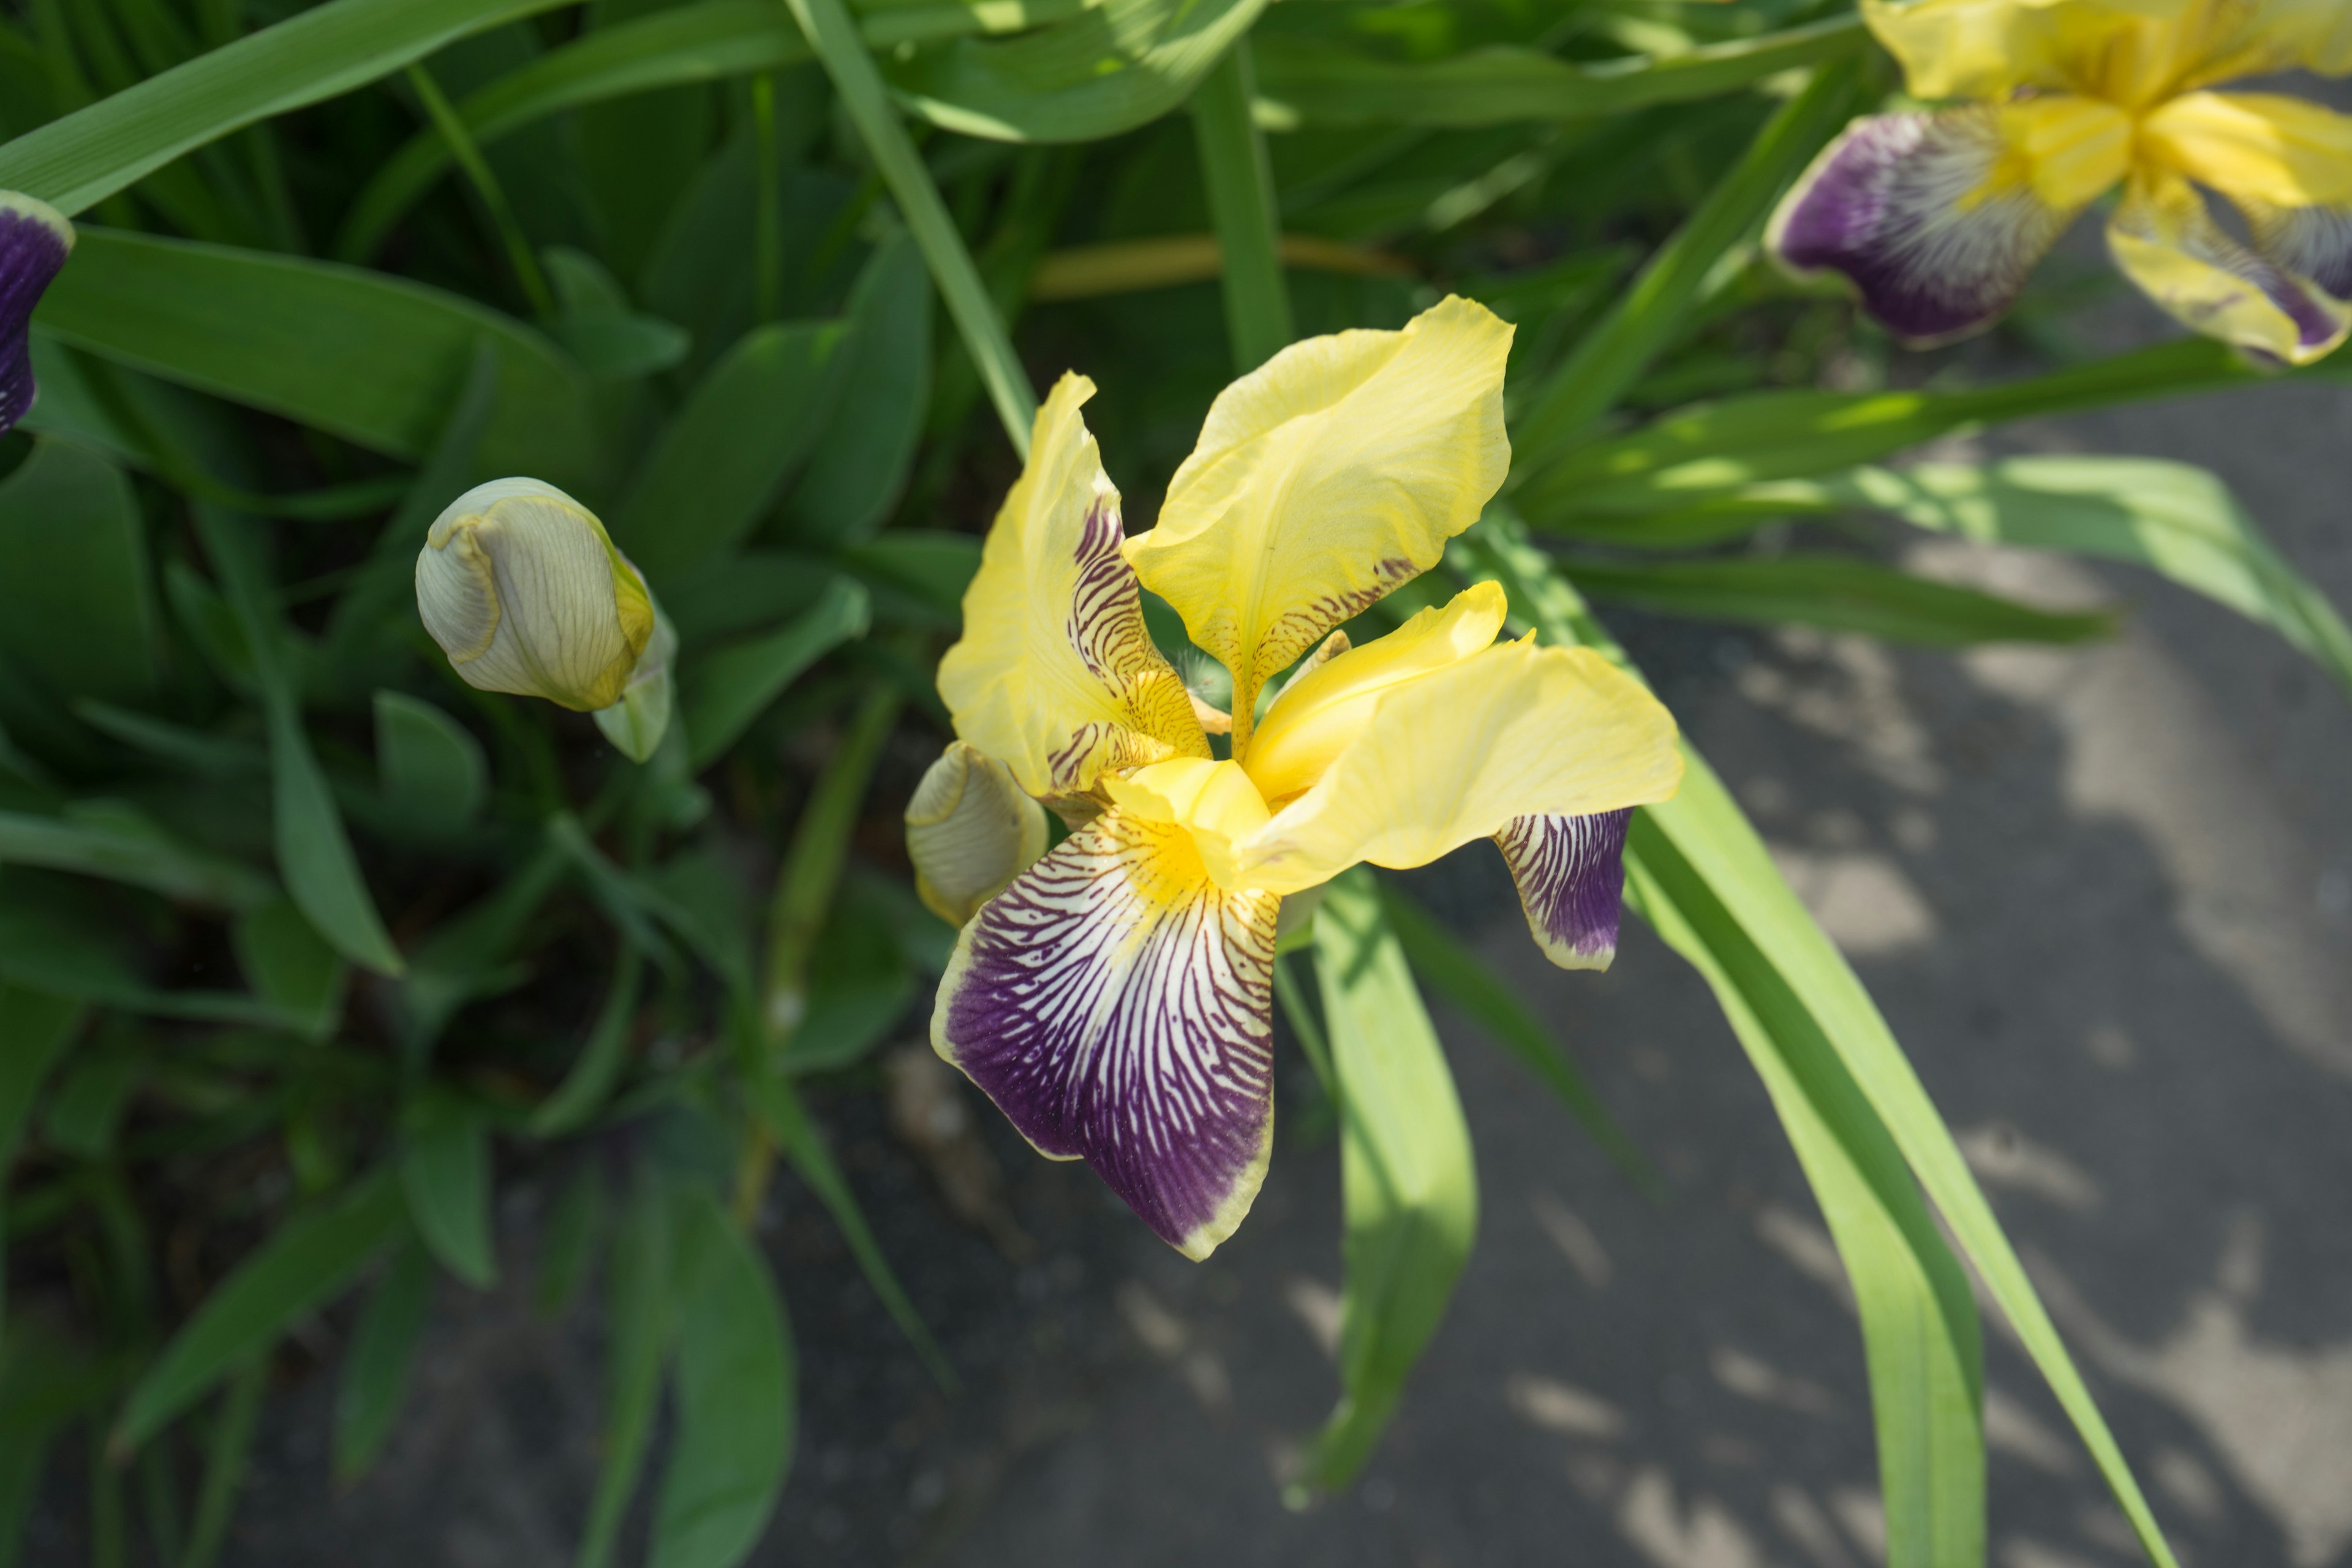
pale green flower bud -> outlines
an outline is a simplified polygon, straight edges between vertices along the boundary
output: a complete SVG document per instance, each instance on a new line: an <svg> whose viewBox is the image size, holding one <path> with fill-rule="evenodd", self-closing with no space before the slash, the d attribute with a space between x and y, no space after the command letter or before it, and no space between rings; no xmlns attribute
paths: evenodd
<svg viewBox="0 0 2352 1568"><path fill-rule="evenodd" d="M678 640L672 625L656 604L654 633L635 664L619 702L594 711L593 717L606 738L633 762L644 763L652 756L668 724L674 704L675 685L671 669Z"/></svg>
<svg viewBox="0 0 2352 1568"><path fill-rule="evenodd" d="M641 574L614 546L597 517L563 492L540 480L515 477L478 486L457 500L435 521L417 563L415 579L421 620L463 679L478 689L543 698L577 711L605 709L621 700L656 630L656 613Z"/></svg>
<svg viewBox="0 0 2352 1568"><path fill-rule="evenodd" d="M908 850L915 868L917 889L926 907L960 926L1045 852L1046 823L1043 806L1019 788L1006 766L961 741L951 743L926 773L906 811Z"/></svg>

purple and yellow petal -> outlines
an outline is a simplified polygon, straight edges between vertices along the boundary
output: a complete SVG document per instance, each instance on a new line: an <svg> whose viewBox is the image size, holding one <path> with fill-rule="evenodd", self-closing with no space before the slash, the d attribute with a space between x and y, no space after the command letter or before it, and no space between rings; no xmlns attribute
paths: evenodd
<svg viewBox="0 0 2352 1568"><path fill-rule="evenodd" d="M76 237L71 224L49 205L18 193L0 192L0 435L13 427L31 407L37 394L30 357L29 325L35 307L70 254Z"/></svg>
<svg viewBox="0 0 2352 1568"><path fill-rule="evenodd" d="M2228 234L2214 219L2202 195L2177 174L2139 176L2108 224L2109 247L2122 268L2154 302L2194 331L2290 365L2310 363L2336 349L2352 329L2352 306L2309 284Z"/></svg>
<svg viewBox="0 0 2352 1568"><path fill-rule="evenodd" d="M2281 207L2241 199L2237 204L2245 216L2256 251L2284 272L2304 279L2337 300L2352 300L2352 204Z"/></svg>
<svg viewBox="0 0 2352 1568"><path fill-rule="evenodd" d="M1978 106L1931 113L1905 113L1859 119L1822 152L1778 208L1767 235L1768 248L1783 266L1801 277L1839 272L1855 287L1868 310L1901 340L1918 346L1950 341L1989 326L2011 305L2033 267L2073 216L2043 200L2004 138L2001 113L1991 107Z"/></svg>
<svg viewBox="0 0 2352 1568"><path fill-rule="evenodd" d="M1614 957L1622 913L1623 878L1622 857L1630 808L1583 816L1526 816L1516 818L1493 837L1511 870L1534 941L1555 965L1566 969L1605 970Z"/></svg>
<svg viewBox="0 0 2352 1568"><path fill-rule="evenodd" d="M1111 810L1078 830L982 908L963 931L939 993L930 1032L935 1049L985 1091L1031 1144L1051 1158L1082 1158L1160 1236L1190 1258L1204 1258L1240 1225L1266 1172L1272 1132L1271 969L1279 899L1265 892L1224 892L1209 877L1184 827Z"/></svg>
<svg viewBox="0 0 2352 1568"><path fill-rule="evenodd" d="M965 596L963 635L940 660L937 683L961 738L1008 766L1024 789L1039 797L1072 796L1088 790L1106 769L1139 766L1172 756L1207 757L1209 749L1184 684L1151 642L1142 617L1139 585L1123 552L1118 499L1079 412L1095 389L1083 376L1065 375L1037 414L1029 461L988 533L981 568Z"/></svg>

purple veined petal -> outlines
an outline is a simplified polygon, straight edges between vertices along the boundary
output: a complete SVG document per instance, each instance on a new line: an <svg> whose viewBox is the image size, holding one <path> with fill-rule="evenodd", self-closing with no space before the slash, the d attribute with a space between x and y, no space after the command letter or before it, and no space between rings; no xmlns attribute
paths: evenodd
<svg viewBox="0 0 2352 1568"><path fill-rule="evenodd" d="M1969 334L1992 323L2012 304L2032 269L2066 226L2073 214L2049 206L2022 185L1991 191L1986 183L2005 153L1998 112L1986 105L1928 112L1860 118L1826 148L1781 202L1767 232L1767 247L1786 268L1802 277L1834 270L1853 283L1869 312L1911 346L1930 346Z"/></svg>
<svg viewBox="0 0 2352 1568"><path fill-rule="evenodd" d="M2255 249L2276 267L2304 279L2338 300L2352 300L2352 206L2326 205L2287 207L2239 199L2237 204L2246 216Z"/></svg>
<svg viewBox="0 0 2352 1568"><path fill-rule="evenodd" d="M16 193L0 192L0 435L10 429L30 410L37 393L29 354L29 322L36 305L71 252L75 233L68 220L47 204Z"/></svg>
<svg viewBox="0 0 2352 1568"><path fill-rule="evenodd" d="M2352 303L2317 287L2307 275L2282 267L2272 255L2250 247L2217 223L2204 193L2179 175L2160 172L2137 174L2107 225L2108 248L2121 268L2160 308L2193 330L2273 363L2305 364L2325 357L2352 334Z"/></svg>
<svg viewBox="0 0 2352 1568"><path fill-rule="evenodd" d="M1514 877L1533 938L1551 962L1564 969L1606 970L1614 956L1621 920L1623 881L1622 856L1631 808L1584 816L1524 816L1514 819L1495 838Z"/></svg>
<svg viewBox="0 0 2352 1568"><path fill-rule="evenodd" d="M964 929L940 987L931 1024L933 1047L984 1090L1031 1143L1050 1158L1082 1158L1163 1238L1193 1259L1204 1258L1239 1226L1267 1169L1272 1127L1271 977L1278 897L1264 892L1223 892L1209 879L1181 827L1138 821L1114 809L1080 828L982 907Z"/></svg>

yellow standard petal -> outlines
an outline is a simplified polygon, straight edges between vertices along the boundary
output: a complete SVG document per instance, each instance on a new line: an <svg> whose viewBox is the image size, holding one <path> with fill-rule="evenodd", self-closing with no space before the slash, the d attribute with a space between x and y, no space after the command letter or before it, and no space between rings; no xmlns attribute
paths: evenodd
<svg viewBox="0 0 2352 1568"><path fill-rule="evenodd" d="M1450 297L1396 331L1353 331L1296 343L1226 389L1213 405L1195 449L1174 476L1157 526L1127 547L1142 583L1179 610L1192 639L1233 673L1236 752L1245 751L1254 702L1265 681L1300 658L1326 632L1438 560L1446 541L1473 523L1509 468L1501 394L1512 328L1477 303Z"/></svg>
<svg viewBox="0 0 2352 1568"><path fill-rule="evenodd" d="M1394 687L1468 658L1491 646L1507 616L1507 598L1499 584L1486 581L1470 586L1444 606L1423 609L1386 637L1340 654L1294 679L1274 703L1251 742L1244 766L1265 800L1279 803L1306 791L1365 727L1380 700Z"/></svg>
<svg viewBox="0 0 2352 1568"><path fill-rule="evenodd" d="M937 683L961 738L1006 764L1024 790L1041 798L1076 795L1090 789L1103 771L1210 753L1185 686L1149 638L1133 573L1122 553L1118 499L1079 412L1096 388L1082 376L1064 375L1036 416L1030 460L1004 502L986 541L982 566L965 595L963 637L941 658Z"/></svg>
<svg viewBox="0 0 2352 1568"><path fill-rule="evenodd" d="M2068 16L2063 6L2011 0L1915 0L1907 5L1886 0L1864 0L1861 12L1870 30L1904 68L1909 91L1921 99L1997 99L2021 86L2067 89L2075 86L2074 57L2082 50L2085 28L2116 20L2105 14Z"/></svg>
<svg viewBox="0 0 2352 1568"><path fill-rule="evenodd" d="M597 517L568 495L543 481L518 478L489 482L457 498L433 524L415 566L415 584L421 619L463 679L481 689L540 697L577 710L597 710L620 700L656 627L655 611L640 574L614 546Z"/></svg>
<svg viewBox="0 0 2352 1568"><path fill-rule="evenodd" d="M2185 93L2162 104L2140 122L2137 142L2143 157L2224 195L2282 207L2341 205L2352 200L2352 119L2306 100L2278 94L2202 92Z"/></svg>
<svg viewBox="0 0 2352 1568"><path fill-rule="evenodd" d="M1645 688L1591 650L1543 647L1519 642L1502 645L1395 687L1379 700L1369 723L1306 794L1278 812L1243 848L1242 874L1246 885L1286 894L1323 881L1360 860L1396 868L1423 865L1473 839L1493 836L1516 818L1530 815L1584 816L1669 798L1683 772L1673 718Z"/></svg>

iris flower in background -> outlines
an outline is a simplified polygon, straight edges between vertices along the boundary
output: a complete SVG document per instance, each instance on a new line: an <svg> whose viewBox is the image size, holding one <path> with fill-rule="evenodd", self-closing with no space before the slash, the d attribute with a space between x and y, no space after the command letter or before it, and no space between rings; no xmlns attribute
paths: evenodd
<svg viewBox="0 0 2352 1568"><path fill-rule="evenodd" d="M542 698L568 709L591 712L608 740L636 762L649 758L667 727L674 700L671 665L677 641L637 570L614 545L599 520L572 497L541 480L513 477L479 485L454 500L432 524L415 566L415 585L420 618L462 679L480 689Z"/></svg>
<svg viewBox="0 0 2352 1568"><path fill-rule="evenodd" d="M31 407L37 393L29 353L29 322L36 306L69 256L76 239L72 225L52 206L35 198L13 192L0 192L0 435L14 427Z"/></svg>
<svg viewBox="0 0 2352 1568"><path fill-rule="evenodd" d="M1867 26L1904 67L1911 93L1921 99L1961 100L1952 108L1861 118L1824 152L1778 209L1767 240L1773 254L1801 275L1833 269L1853 281L1869 310L1905 341L1924 346L1986 327L2013 302L2032 268L2085 205L2122 185L2106 233L2116 265L2159 306L2197 331L2287 363L2309 363L2336 348L2352 324L2352 119L2288 94L2211 89L2235 79L2301 68L2335 76L2352 72L2352 3L2324 0L1862 0ZM2216 220L2208 193L2235 206L2252 243L2242 242Z"/></svg>
<svg viewBox="0 0 2352 1568"><path fill-rule="evenodd" d="M1557 963L1599 968L1614 952L1627 808L1672 795L1682 771L1672 718L1641 685L1594 653L1495 640L1507 615L1503 591L1483 583L1352 649L1335 627L1438 561L1447 540L1474 522L1509 468L1500 398L1511 329L1475 303L1450 298L1397 331L1354 331L1295 344L1219 395L1150 531L1123 539L1118 500L1079 414L1092 384L1066 374L1036 417L1031 458L995 521L938 682L960 737L910 810L910 850L925 884L975 902L936 997L931 1038L1048 1157L1086 1159L1161 1237L1202 1258L1239 1226L1264 1179L1272 1133L1271 973L1282 908L1356 864L1419 867L1479 837L1502 846L1537 939ZM1233 678L1231 718L1196 700L1146 633L1139 587L1159 594ZM1028 799L1050 804L1075 829L1040 859ZM1209 734L1231 729L1230 757L1216 756ZM1268 705L1259 694L1297 666Z"/></svg>

